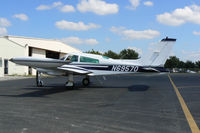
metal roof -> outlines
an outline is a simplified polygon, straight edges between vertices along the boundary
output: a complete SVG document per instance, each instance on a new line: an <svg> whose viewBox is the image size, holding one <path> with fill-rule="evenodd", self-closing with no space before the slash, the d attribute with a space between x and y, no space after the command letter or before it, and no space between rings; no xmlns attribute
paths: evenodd
<svg viewBox="0 0 200 133"><path fill-rule="evenodd" d="M37 38L24 37L14 36L4 36L4 38L5 38L24 47L26 47L27 44L30 48L31 47L42 49L53 51L64 53L69 53L73 52L78 53L76 52L80 53L81 51L66 44L58 40L43 39Z"/></svg>

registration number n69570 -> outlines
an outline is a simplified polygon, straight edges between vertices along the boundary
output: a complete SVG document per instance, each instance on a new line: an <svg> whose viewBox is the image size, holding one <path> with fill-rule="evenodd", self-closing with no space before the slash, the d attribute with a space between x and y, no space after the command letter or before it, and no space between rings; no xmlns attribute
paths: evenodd
<svg viewBox="0 0 200 133"><path fill-rule="evenodd" d="M139 68L138 66L134 66L124 65L113 65L111 70L113 71L126 72L137 72Z"/></svg>

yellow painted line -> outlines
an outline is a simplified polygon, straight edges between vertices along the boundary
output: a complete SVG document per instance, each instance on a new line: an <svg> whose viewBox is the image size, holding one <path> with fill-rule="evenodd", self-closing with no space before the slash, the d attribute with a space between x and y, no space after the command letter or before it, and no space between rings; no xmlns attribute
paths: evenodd
<svg viewBox="0 0 200 133"><path fill-rule="evenodd" d="M172 80L169 74L168 75L169 79L171 83L172 84L177 96L180 103L183 111L187 120L188 123L192 132L193 133L200 133L200 131L195 121L188 108L185 102L178 89Z"/></svg>

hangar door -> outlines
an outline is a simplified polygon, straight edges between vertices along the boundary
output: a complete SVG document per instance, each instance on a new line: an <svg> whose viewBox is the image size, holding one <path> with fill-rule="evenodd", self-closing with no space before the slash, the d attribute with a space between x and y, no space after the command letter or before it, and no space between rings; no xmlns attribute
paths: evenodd
<svg viewBox="0 0 200 133"><path fill-rule="evenodd" d="M4 61L4 74L8 74L8 60L6 58Z"/></svg>
<svg viewBox="0 0 200 133"><path fill-rule="evenodd" d="M58 52L50 51L46 50L46 58L48 58L59 59L60 57L60 53Z"/></svg>

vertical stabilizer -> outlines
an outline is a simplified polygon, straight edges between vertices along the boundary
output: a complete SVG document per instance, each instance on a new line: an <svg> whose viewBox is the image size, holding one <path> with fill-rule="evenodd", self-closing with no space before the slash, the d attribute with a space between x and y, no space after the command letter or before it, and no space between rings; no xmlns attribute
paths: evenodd
<svg viewBox="0 0 200 133"><path fill-rule="evenodd" d="M151 55L150 55L146 61L147 61L146 63L142 62L145 63L142 65L151 66L164 66L165 63L171 52L173 46L176 41L176 39L166 37L166 38L163 39L159 42L157 47L158 47L157 49L153 51Z"/></svg>

